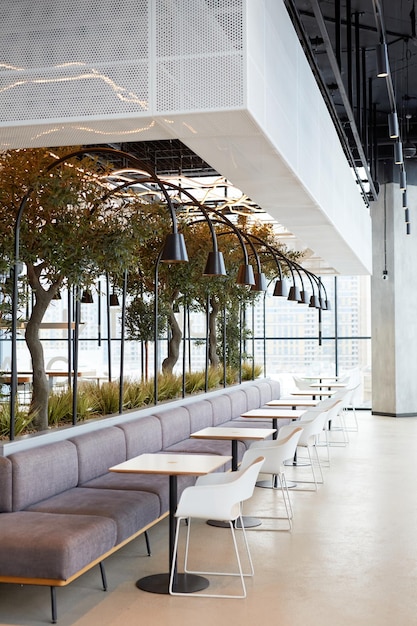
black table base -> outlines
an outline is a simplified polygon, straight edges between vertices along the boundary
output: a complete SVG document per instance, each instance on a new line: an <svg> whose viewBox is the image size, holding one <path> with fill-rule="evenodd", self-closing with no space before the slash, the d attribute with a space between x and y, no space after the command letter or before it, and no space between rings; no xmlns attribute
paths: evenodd
<svg viewBox="0 0 417 626"><path fill-rule="evenodd" d="M263 480L259 481L256 483L256 487L272 489L281 489L281 486L280 486L278 481L275 482L276 478L273 482L273 480ZM295 482L291 481L287 481L287 485L288 489L290 489L296 487L297 485Z"/></svg>
<svg viewBox="0 0 417 626"><path fill-rule="evenodd" d="M243 516L243 522L244 528L250 528L259 526L262 524L261 520L255 517ZM207 523L209 525L222 528L230 528L229 522L225 522L216 520L208 520ZM241 528L241 523L239 518L234 524L235 528Z"/></svg>
<svg viewBox="0 0 417 626"><path fill-rule="evenodd" d="M203 590L209 586L209 581L204 577L188 573L181 574L176 574L176 579L173 586L173 591L180 593L191 593ZM150 575L140 579L136 582L136 587L144 591L161 594L169 594L169 587L170 573L158 574Z"/></svg>

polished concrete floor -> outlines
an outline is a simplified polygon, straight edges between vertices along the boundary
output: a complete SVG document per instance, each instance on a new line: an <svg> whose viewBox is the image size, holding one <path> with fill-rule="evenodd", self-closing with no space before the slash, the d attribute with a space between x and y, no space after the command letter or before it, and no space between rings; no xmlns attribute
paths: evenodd
<svg viewBox="0 0 417 626"><path fill-rule="evenodd" d="M347 447L331 447L331 466L324 469L325 483L315 492L304 490L312 486L299 483L293 491L294 523L292 532L268 530L270 522L266 522L257 530L250 531L249 538L255 566L255 577L247 581L248 598L236 600L188 597L182 598L148 593L138 590L134 583L138 577L167 570L167 521L150 530L153 556L146 556L144 539L140 537L106 561L109 591L104 593L101 589L98 567L65 588L58 589L58 625L63 626L135 626L139 624L170 626L214 626L273 624L286 626L417 626L417 491L415 485L417 454L417 418L399 419L373 416L362 410L358 415L360 423L358 432L352 432ZM49 588L0 585L0 624L40 626L50 622ZM203 559L219 555L225 564L229 559L229 531L202 524L195 527L196 550ZM257 487L255 495L246 508L247 513L281 512L281 493ZM309 478L309 467L289 468L299 479ZM226 589L222 580L219 588ZM210 586L217 589L217 581Z"/></svg>

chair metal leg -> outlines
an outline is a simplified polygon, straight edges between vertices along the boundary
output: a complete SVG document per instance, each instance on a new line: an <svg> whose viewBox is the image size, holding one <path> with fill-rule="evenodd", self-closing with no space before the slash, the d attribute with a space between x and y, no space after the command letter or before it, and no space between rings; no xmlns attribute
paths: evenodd
<svg viewBox="0 0 417 626"><path fill-rule="evenodd" d="M172 595L181 595L191 597L234 598L246 598L246 588L244 580L244 576L253 576L254 572L253 565L243 521L240 515L240 521L239 532L242 532L246 551L250 566L250 573L246 575L243 571L237 543L235 526L234 522L229 522L238 568L238 573L229 572L203 571L191 570L187 569L188 562L189 543L191 528L191 520L189 520L187 531L184 562L184 571L188 573L211 575L236 576L240 578L242 589L242 593L233 595L227 594L208 594L202 593L194 594L175 592L173 589L174 565L177 559L180 528L181 517L177 519L176 530L175 534L173 555L171 567L171 573L169 587L169 593Z"/></svg>
<svg viewBox="0 0 417 626"><path fill-rule="evenodd" d="M50 589L51 601L51 611L52 617L51 621L54 625L57 621L57 616L56 595L56 587L51 585Z"/></svg>
<svg viewBox="0 0 417 626"><path fill-rule="evenodd" d="M279 482L279 488L282 492L282 496L286 512L290 531L292 528L292 521L293 514L292 505L288 488L286 480L285 474L279 474L277 475Z"/></svg>

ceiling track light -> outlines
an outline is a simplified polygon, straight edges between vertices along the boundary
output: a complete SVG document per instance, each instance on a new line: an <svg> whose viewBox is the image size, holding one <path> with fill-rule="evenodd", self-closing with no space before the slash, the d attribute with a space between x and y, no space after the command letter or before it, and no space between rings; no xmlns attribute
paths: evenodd
<svg viewBox="0 0 417 626"><path fill-rule="evenodd" d="M400 171L400 190L405 191L407 187L406 178L406 171L402 168Z"/></svg>
<svg viewBox="0 0 417 626"><path fill-rule="evenodd" d="M399 126L397 113L394 111L395 112L391 112L388 116L388 119L389 135L391 139L397 139L399 136Z"/></svg>
<svg viewBox="0 0 417 626"><path fill-rule="evenodd" d="M389 65L388 58L387 43L382 43L376 46L376 56L377 76L382 78L389 76Z"/></svg>
<svg viewBox="0 0 417 626"><path fill-rule="evenodd" d="M394 147L394 160L395 164L399 165L403 164L403 159L402 142L399 140L395 142Z"/></svg>

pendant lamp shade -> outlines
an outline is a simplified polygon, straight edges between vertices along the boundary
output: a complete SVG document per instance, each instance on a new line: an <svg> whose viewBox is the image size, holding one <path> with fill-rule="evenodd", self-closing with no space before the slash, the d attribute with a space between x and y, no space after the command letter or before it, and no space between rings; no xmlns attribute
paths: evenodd
<svg viewBox="0 0 417 626"><path fill-rule="evenodd" d="M326 304L326 300L324 298L320 297L319 300L320 304L320 308L323 310L325 310L327 309Z"/></svg>
<svg viewBox="0 0 417 626"><path fill-rule="evenodd" d="M299 303L302 304L309 304L310 300L310 298L308 292L304 290L303 289L300 293L300 298Z"/></svg>
<svg viewBox="0 0 417 626"><path fill-rule="evenodd" d="M288 298L289 301L293 301L298 302L301 300L301 296L300 291L298 286L294 285L293 284L290 288Z"/></svg>
<svg viewBox="0 0 417 626"><path fill-rule="evenodd" d="M219 251L210 251L207 260L203 275L208 276L225 276L227 275L224 262L223 253Z"/></svg>
<svg viewBox="0 0 417 626"><path fill-rule="evenodd" d="M402 196L402 204L403 208L407 208L408 206L408 199L407 192L408 191L404 190Z"/></svg>
<svg viewBox="0 0 417 626"><path fill-rule="evenodd" d="M400 165L403 163L403 157L402 142L400 141L396 141L394 145L394 160L395 164Z"/></svg>
<svg viewBox="0 0 417 626"><path fill-rule="evenodd" d="M383 43L376 46L376 57L377 73L377 77L384 77L388 76L389 72L389 68L387 46L385 43Z"/></svg>
<svg viewBox="0 0 417 626"><path fill-rule="evenodd" d="M262 272L256 272L255 275L255 283L256 284L252 285L251 290L254 291L263 292L267 290L267 281L264 273Z"/></svg>
<svg viewBox="0 0 417 626"><path fill-rule="evenodd" d="M288 297L288 286L287 282L283 279L276 281L274 289L273 296L281 297Z"/></svg>
<svg viewBox="0 0 417 626"><path fill-rule="evenodd" d="M326 311L327 309L328 311L331 310L331 306L330 301L326 299L325 302Z"/></svg>
<svg viewBox="0 0 417 626"><path fill-rule="evenodd" d="M389 135L391 139L395 139L399 137L399 130L398 117L396 112L391 112L388 116Z"/></svg>
<svg viewBox="0 0 417 626"><path fill-rule="evenodd" d="M109 300L109 304L111 307L114 306L119 306L119 300L117 294L113 292L114 293L110 294Z"/></svg>
<svg viewBox="0 0 417 626"><path fill-rule="evenodd" d="M81 303L93 303L93 298L90 290L84 290L82 294L81 301Z"/></svg>
<svg viewBox="0 0 417 626"><path fill-rule="evenodd" d="M309 308L320 308L320 303L319 298L315 295L313 294L310 298Z"/></svg>
<svg viewBox="0 0 417 626"><path fill-rule="evenodd" d="M184 236L180 233L171 233L167 235L165 241L161 257L161 262L171 263L188 262L188 256L185 244Z"/></svg>
<svg viewBox="0 0 417 626"><path fill-rule="evenodd" d="M400 189L403 191L405 191L407 186L406 181L406 171L403 169L401 169L400 172ZM404 153L404 150L403 151Z"/></svg>
<svg viewBox="0 0 417 626"><path fill-rule="evenodd" d="M239 268L237 276L236 283L240 285L247 285L251 286L255 284L254 272L252 266L249 264L242 264Z"/></svg>

